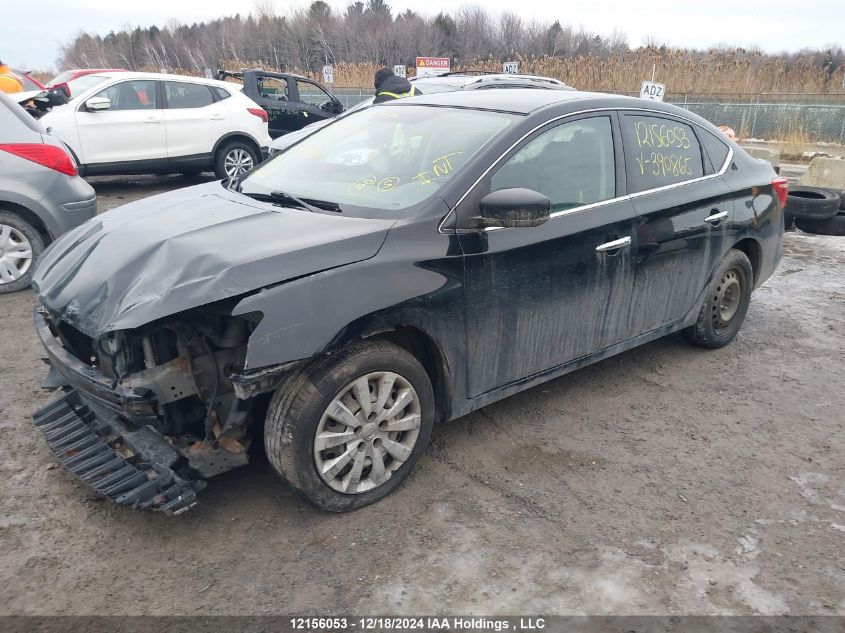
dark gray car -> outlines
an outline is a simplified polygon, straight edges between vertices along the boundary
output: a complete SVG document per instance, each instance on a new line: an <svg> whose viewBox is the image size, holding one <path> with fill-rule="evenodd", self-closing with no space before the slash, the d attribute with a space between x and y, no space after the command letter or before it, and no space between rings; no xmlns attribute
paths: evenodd
<svg viewBox="0 0 845 633"><path fill-rule="evenodd" d="M48 135L42 126L4 93L0 93L0 294L17 291L29 286L35 261L47 245L62 234L94 216L96 212L96 194L92 187L78 176L75 163L60 141Z"/></svg>
<svg viewBox="0 0 845 633"><path fill-rule="evenodd" d="M137 201L111 211L60 239L40 263L33 281L41 302L33 318L51 367L45 386L64 389L61 397L35 413L35 420L62 465L118 504L176 514L192 507L206 479L249 462L253 441L263 442L269 462L284 480L321 509L344 512L374 502L398 487L423 453L435 422L455 419L517 392L679 330L694 344L712 349L729 344L741 327L754 290L773 273L781 257L787 182L766 162L752 158L710 123L679 107L630 97L554 90L460 91L389 101L340 119L266 163L229 188L217 181Z"/></svg>

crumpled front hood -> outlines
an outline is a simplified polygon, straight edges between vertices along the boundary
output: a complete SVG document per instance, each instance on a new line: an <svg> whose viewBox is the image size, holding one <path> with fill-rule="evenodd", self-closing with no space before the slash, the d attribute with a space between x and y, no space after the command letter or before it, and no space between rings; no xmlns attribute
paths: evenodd
<svg viewBox="0 0 845 633"><path fill-rule="evenodd" d="M43 305L89 336L98 337L109 331L134 328L153 320L300 276L370 258L378 252L394 220L365 219L275 207L224 189L218 181L140 200L98 216L58 239L41 257L32 281Z"/></svg>

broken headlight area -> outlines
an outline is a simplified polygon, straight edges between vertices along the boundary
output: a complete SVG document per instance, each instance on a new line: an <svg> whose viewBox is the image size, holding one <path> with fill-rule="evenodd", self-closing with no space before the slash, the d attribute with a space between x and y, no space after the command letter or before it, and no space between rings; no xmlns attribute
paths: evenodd
<svg viewBox="0 0 845 633"><path fill-rule="evenodd" d="M234 317L224 308L209 307L199 313L193 313L131 331L116 331L94 340L42 308L34 313L36 328L48 355L50 370L44 387L65 390L64 397L37 412L34 416L59 460L94 488L122 504L168 511L186 509L194 502L169 505L179 495L191 497L203 486L202 480L247 463L253 422L264 413L254 411L256 398L238 398L231 377L242 376L248 339L258 319Z"/></svg>

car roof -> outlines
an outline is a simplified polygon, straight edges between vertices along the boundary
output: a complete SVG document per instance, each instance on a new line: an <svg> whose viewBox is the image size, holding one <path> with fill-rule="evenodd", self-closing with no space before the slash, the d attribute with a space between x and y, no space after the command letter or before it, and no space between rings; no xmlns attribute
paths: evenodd
<svg viewBox="0 0 845 633"><path fill-rule="evenodd" d="M246 68L239 71L218 71L224 73L228 76L233 78L242 79L243 74L247 72L253 72L265 76L276 78L292 78L306 80L310 82L314 82L314 80L303 75L291 72L284 72L270 71L259 68Z"/></svg>
<svg viewBox="0 0 845 633"><path fill-rule="evenodd" d="M63 72L73 73L79 75L99 74L106 73L115 73L119 72L124 74L128 72L125 69L111 68L87 69L83 69L69 69Z"/></svg>
<svg viewBox="0 0 845 633"><path fill-rule="evenodd" d="M525 115L548 105L562 102L600 98L608 95L571 90L540 90L529 88L515 88L506 90L461 90L420 95L407 100L393 100L382 105L424 105L445 106L502 111Z"/></svg>
<svg viewBox="0 0 845 633"><path fill-rule="evenodd" d="M113 71L92 73L90 76L97 76L109 79L119 79L124 80L139 79L175 81L186 81L208 85L216 85L230 88L239 86L233 83L200 77L162 73L125 71L111 70Z"/></svg>
<svg viewBox="0 0 845 633"><path fill-rule="evenodd" d="M534 82L555 85L567 85L558 79L543 76L507 73L465 73L457 72L440 75L421 77L414 77L410 81L424 85L427 83L434 83L459 86L465 86L493 81L513 81Z"/></svg>
<svg viewBox="0 0 845 633"><path fill-rule="evenodd" d="M559 106L555 109L562 114L578 110L609 109L633 109L657 111L680 116L710 127L705 120L691 112L674 105L634 97L574 90L540 90L528 88L514 88L505 90L462 90L419 95L412 98L389 101L378 105L379 107L428 106L451 107L506 112L523 115L529 115L538 110Z"/></svg>
<svg viewBox="0 0 845 633"><path fill-rule="evenodd" d="M86 77L101 77L110 81L115 79L126 80L138 79L176 81L183 81L212 86L219 86L231 93L243 94L241 85L239 84L200 77L161 73L126 71L116 71L92 73ZM82 100L104 89L103 82L96 85L91 86L71 96L69 103L78 103Z"/></svg>

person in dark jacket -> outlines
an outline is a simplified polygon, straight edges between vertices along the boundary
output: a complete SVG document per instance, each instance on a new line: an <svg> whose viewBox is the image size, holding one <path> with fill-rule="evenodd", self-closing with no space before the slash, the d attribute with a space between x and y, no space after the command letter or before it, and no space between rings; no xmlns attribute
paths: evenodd
<svg viewBox="0 0 845 633"><path fill-rule="evenodd" d="M422 94L422 92L414 87L407 79L396 76L391 69L384 67L377 71L375 74L374 84L376 93L374 103L379 103L395 99Z"/></svg>

